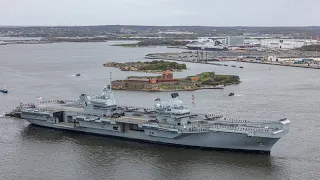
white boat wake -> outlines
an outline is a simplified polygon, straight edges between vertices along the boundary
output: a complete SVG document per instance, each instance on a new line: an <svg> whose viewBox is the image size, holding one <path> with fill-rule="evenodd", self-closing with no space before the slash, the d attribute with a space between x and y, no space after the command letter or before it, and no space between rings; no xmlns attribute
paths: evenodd
<svg viewBox="0 0 320 180"><path fill-rule="evenodd" d="M243 96L242 94L236 94L234 95L238 97Z"/></svg>

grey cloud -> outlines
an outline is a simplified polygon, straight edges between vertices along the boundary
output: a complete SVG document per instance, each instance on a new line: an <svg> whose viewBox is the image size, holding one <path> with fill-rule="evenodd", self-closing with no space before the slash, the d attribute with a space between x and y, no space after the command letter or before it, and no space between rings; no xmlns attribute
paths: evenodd
<svg viewBox="0 0 320 180"><path fill-rule="evenodd" d="M320 1L316 0L218 0L113 0L39 0L1 0L0 13L0 25L92 25L115 24L152 25L196 25L219 26L233 26L237 25L242 26L287 26L320 25L320 21L316 19L319 15L317 7L320 7Z"/></svg>

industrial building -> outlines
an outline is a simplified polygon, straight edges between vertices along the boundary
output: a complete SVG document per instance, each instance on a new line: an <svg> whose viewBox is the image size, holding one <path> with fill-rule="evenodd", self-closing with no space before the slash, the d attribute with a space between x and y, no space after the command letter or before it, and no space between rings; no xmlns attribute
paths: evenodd
<svg viewBox="0 0 320 180"><path fill-rule="evenodd" d="M310 45L319 43L318 42L317 40L303 39L261 39L260 42L261 46L270 48L283 49L290 49L299 48L305 45Z"/></svg>
<svg viewBox="0 0 320 180"><path fill-rule="evenodd" d="M245 40L244 36L229 36L225 37L199 37L197 41L199 43L210 43L214 46L219 44L223 46L243 46L245 44Z"/></svg>
<svg viewBox="0 0 320 180"><path fill-rule="evenodd" d="M245 41L244 40L244 36L229 36L225 37L225 45L228 46L243 46Z"/></svg>
<svg viewBox="0 0 320 180"><path fill-rule="evenodd" d="M260 47L276 49L292 49L299 48L306 45L319 44L320 44L320 42L316 40L308 39L290 39L286 38L282 39L278 39L265 37L260 38L258 37L254 37L234 36L228 36L224 37L199 37L197 41L200 44L205 44L203 43L211 44L215 46L219 44L222 46L229 47Z"/></svg>

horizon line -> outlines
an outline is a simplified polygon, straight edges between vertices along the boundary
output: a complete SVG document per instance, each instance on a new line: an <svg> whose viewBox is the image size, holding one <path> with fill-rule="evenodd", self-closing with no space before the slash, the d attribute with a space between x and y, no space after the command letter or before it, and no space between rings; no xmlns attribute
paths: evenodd
<svg viewBox="0 0 320 180"><path fill-rule="evenodd" d="M98 25L0 25L0 27L84 27L103 26L129 26L148 27L148 26L155 27L214 27L245 27L252 28L257 27L266 28L285 27L320 27L320 25L278 25L270 26L244 25L232 25L220 26L202 25L140 25L122 24L109 24L101 25L96 24Z"/></svg>

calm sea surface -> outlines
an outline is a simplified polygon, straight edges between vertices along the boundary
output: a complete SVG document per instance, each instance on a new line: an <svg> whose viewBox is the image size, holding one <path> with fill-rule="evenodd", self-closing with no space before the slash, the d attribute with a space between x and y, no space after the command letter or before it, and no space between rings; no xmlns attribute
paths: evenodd
<svg viewBox="0 0 320 180"><path fill-rule="evenodd" d="M117 69L102 67L103 63L113 61L123 62L128 61L145 61L144 55L157 52L176 52L182 50L162 48L126 48L109 46L112 42L106 43L73 43L30 45L14 45L0 46L0 87L5 86L10 90L9 94L0 94L0 179L48 179L52 180L131 179L138 180L149 179L177 179L181 180L234 179L320 179L320 70L229 62L228 64L243 65L244 69L221 66L214 66L198 64L187 64L188 70L173 74L177 77L182 77L206 71L213 71L219 74L233 74L241 76L242 84L230 86L222 90L205 90L193 92L180 92L181 99L194 111L221 114L229 117L250 120L276 120L286 117L292 121L290 133L281 139L273 148L270 156L263 156L224 152L206 151L160 146L83 134L53 130L34 126L23 120L2 117L5 112L10 111L21 102L35 102L40 95L44 100L59 99L77 99L79 94L83 93L94 94L98 92L109 83L109 72L113 73L113 79L122 79L129 75L147 75L139 72L122 72ZM115 94L118 104L151 107L154 99L158 97L163 98L169 97L169 93L152 93L116 91ZM191 97L193 93L196 97L196 101L192 104ZM236 96L228 97L229 92L234 92ZM74 77L76 73L81 73L81 77Z"/></svg>

